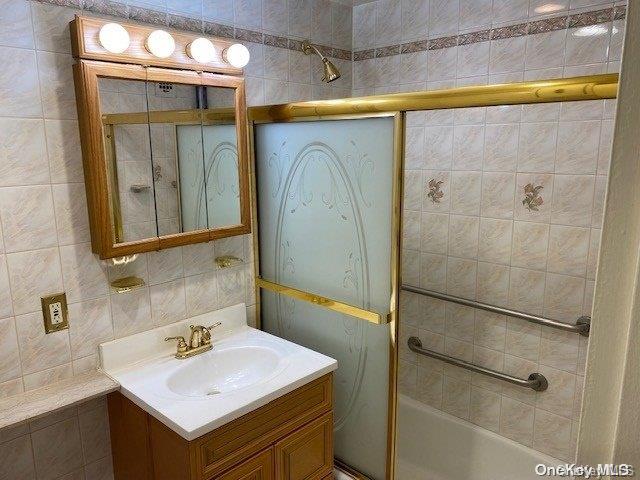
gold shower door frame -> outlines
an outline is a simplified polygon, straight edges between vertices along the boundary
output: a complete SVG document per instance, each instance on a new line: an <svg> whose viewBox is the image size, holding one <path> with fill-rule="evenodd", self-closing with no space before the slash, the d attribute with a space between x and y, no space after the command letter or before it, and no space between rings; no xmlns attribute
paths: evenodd
<svg viewBox="0 0 640 480"><path fill-rule="evenodd" d="M397 356L397 321L400 277L401 227L403 187L404 183L402 177L404 156L405 114L399 111L385 112L354 113L319 116L308 116L289 119L285 122L350 120L387 117L394 117L393 142L392 217L391 234L390 270L391 295L389 301L389 312L385 314L367 310L313 293L299 290L291 286L278 284L261 278L259 267L259 233L257 221L257 190L254 139L254 125L270 123L284 123L277 119L268 119L255 120L251 118L251 112L263 107L249 108L249 148L251 172L253 246L254 254L254 270L256 285L256 318L260 329L260 290L264 289L310 303L376 324L388 324L390 331L389 358L389 385L387 435L387 478L393 478L395 434L395 425ZM348 465L336 459L337 464L356 478L367 479L369 478L354 470Z"/></svg>
<svg viewBox="0 0 640 480"><path fill-rule="evenodd" d="M395 476L396 415L397 405L398 350L397 345L400 266L404 147L405 113L410 111L543 103L613 99L617 97L618 74L600 74L587 76L490 85L476 86L427 91L379 95L364 97L302 102L254 107L249 108L248 123L251 161L253 242L254 250L254 270L256 281L256 318L260 322L260 290L263 288L376 323L390 323L390 352L389 397L387 441L387 480L393 480ZM394 165L392 245L392 296L389 315L386 320L368 318L368 312L346 304L287 286L275 284L260 278L258 253L257 196L255 172L254 125L265 123L280 123L301 121L339 120L378 117L394 115ZM356 478L368 478L346 465L340 465L345 471Z"/></svg>

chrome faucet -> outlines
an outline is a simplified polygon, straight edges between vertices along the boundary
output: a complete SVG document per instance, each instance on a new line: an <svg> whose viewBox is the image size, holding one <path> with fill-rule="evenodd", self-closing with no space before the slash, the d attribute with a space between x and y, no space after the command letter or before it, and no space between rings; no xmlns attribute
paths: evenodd
<svg viewBox="0 0 640 480"><path fill-rule="evenodd" d="M196 326L190 325L191 332L188 345L184 336L165 337L165 341L177 340L177 351L175 355L176 359L182 359L191 357L212 349L211 338L211 334L210 330L221 325L221 321L217 323L207 327L199 325Z"/></svg>

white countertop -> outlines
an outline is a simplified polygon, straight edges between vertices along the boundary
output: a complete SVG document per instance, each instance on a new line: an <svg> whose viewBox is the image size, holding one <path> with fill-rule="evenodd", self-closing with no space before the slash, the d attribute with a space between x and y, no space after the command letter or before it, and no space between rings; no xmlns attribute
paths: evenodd
<svg viewBox="0 0 640 480"><path fill-rule="evenodd" d="M168 326L101 345L101 355L105 373L120 384L121 393L187 440L193 440L314 380L336 369L338 364L334 359L256 329L246 326L245 307L241 304L236 306L190 319ZM164 336L187 335L189 324L208 326L220 320L224 324L213 332L213 350L187 359L174 359L175 343L163 342ZM211 383L213 377L225 380Z"/></svg>

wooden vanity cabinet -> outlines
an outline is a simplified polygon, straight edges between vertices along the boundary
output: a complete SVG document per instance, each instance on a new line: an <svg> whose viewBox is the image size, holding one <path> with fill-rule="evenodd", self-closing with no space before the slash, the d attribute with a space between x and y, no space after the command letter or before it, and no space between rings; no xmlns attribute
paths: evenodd
<svg viewBox="0 0 640 480"><path fill-rule="evenodd" d="M324 480L333 478L333 439L332 374L328 374L299 388L192 441L186 440L118 392L108 395L108 405L115 480Z"/></svg>

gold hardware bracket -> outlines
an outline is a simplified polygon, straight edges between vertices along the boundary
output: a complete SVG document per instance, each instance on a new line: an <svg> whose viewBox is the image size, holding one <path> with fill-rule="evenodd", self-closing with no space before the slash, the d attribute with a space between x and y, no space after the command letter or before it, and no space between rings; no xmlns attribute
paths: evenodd
<svg viewBox="0 0 640 480"><path fill-rule="evenodd" d="M128 276L113 281L109 284L116 290L117 293L127 293L135 289L145 286L145 283L143 279L135 276Z"/></svg>
<svg viewBox="0 0 640 480"><path fill-rule="evenodd" d="M219 268L229 268L233 266L241 264L243 262L240 258L230 255L216 257L214 261Z"/></svg>
<svg viewBox="0 0 640 480"><path fill-rule="evenodd" d="M310 303L341 313L365 320L375 324L385 324L389 322L390 316L385 314L381 314L358 307L321 296L265 280L261 278L256 278L256 286L264 289Z"/></svg>

